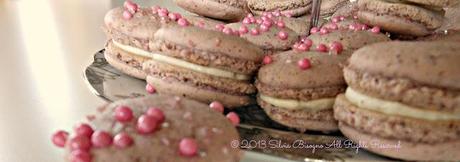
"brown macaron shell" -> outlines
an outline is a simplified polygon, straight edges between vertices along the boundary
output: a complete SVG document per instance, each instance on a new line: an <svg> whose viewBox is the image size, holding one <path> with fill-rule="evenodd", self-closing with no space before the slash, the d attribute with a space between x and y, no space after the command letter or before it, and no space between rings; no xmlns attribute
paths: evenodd
<svg viewBox="0 0 460 162"><path fill-rule="evenodd" d="M337 97L334 107L334 115L337 120L355 129L367 134L377 135L379 137L391 139L398 139L410 142L431 144L442 143L452 141L460 140L460 134L457 133L460 131L460 121L451 120L439 121L434 121L418 119L410 117L406 117L397 115L389 115L375 111L357 107L348 100L343 94L342 94Z"/></svg>
<svg viewBox="0 0 460 162"><path fill-rule="evenodd" d="M323 0L321 3L321 10L320 14L322 17L326 17L331 15L335 13L338 9L351 3L350 2L349 0Z"/></svg>
<svg viewBox="0 0 460 162"><path fill-rule="evenodd" d="M225 23L224 22L208 18L200 16L194 15L185 14L181 16L183 17L189 21L189 22L195 26L205 29L210 30L215 30L216 25L221 24Z"/></svg>
<svg viewBox="0 0 460 162"><path fill-rule="evenodd" d="M286 27L292 30L298 34L299 35L308 35L310 30L310 19L306 18L301 18L299 17L295 18L282 16L282 17L279 18L284 22Z"/></svg>
<svg viewBox="0 0 460 162"><path fill-rule="evenodd" d="M311 6L311 0L278 0L274 1L270 0L247 0L248 6L252 13L256 14L257 15L262 15L263 12L275 11L278 10L284 13L288 13L292 15L293 16L300 16L304 15L309 12L310 12Z"/></svg>
<svg viewBox="0 0 460 162"><path fill-rule="evenodd" d="M344 50L356 50L367 45L380 42L390 41L390 39L385 35L381 33L373 33L369 31L363 30L365 31L356 31L345 29L341 30L334 30L327 34L323 35L319 33L311 34L308 38L312 40L313 44L312 48L313 48L320 44L323 44L327 46L334 42L340 42L342 45Z"/></svg>
<svg viewBox="0 0 460 162"><path fill-rule="evenodd" d="M142 69L142 64L147 61L151 59L146 57L141 56L128 52L125 51L115 46L114 45L112 41L108 41L106 45L104 53L104 56L107 61L110 65L126 74L140 79L144 79L146 78L146 74Z"/></svg>
<svg viewBox="0 0 460 162"><path fill-rule="evenodd" d="M180 7L190 12L195 13L199 15L216 19L225 20L229 20L233 21L238 20L244 17L247 12L246 4L246 0L174 0L175 3Z"/></svg>
<svg viewBox="0 0 460 162"><path fill-rule="evenodd" d="M452 6L456 4L459 4L459 1L457 0L405 0L413 3L423 5L437 7L448 7Z"/></svg>
<svg viewBox="0 0 460 162"><path fill-rule="evenodd" d="M202 103L184 98L165 95L152 95L147 97L117 101L99 108L95 118L87 122L96 130L101 130L106 131L114 136L119 133L123 132L129 135L133 140L133 144L126 148L118 148L113 145L102 148L94 148L90 151L93 162L109 162L107 161L130 162L134 161L141 162L164 161L175 161L182 162L194 161L198 162L219 161L223 161L232 162L239 161L242 155L239 149L235 148L230 145L233 140L239 140L238 132L228 119L223 115L216 111L211 110L208 106ZM150 134L139 134L136 128L137 119L152 107L159 108L165 114L165 120L156 131ZM182 156L179 152L179 141L184 138L194 138L198 145L198 154L192 157ZM120 106L128 106L133 112L134 117L131 121L122 123L116 120L114 116L115 109Z"/></svg>
<svg viewBox="0 0 460 162"><path fill-rule="evenodd" d="M460 140L451 141L447 142L432 144L420 143L407 142L402 140L387 138L382 138L374 136L369 134L363 133L351 127L339 122L339 126L340 130L345 136L354 141L369 144L375 143L385 145L384 147L369 147L368 150L386 156L394 158L407 160L412 161L454 161L460 159L458 152L454 151L460 149ZM400 146L400 148L390 148L393 147L397 147ZM385 146L391 147L387 149Z"/></svg>
<svg viewBox="0 0 460 162"><path fill-rule="evenodd" d="M357 11L358 13L359 9L357 2L352 2L354 3L348 3L337 9L332 16L333 17L343 16L346 17L352 17L357 16Z"/></svg>
<svg viewBox="0 0 460 162"><path fill-rule="evenodd" d="M257 100L258 104L262 107L267 115L273 120L283 125L291 127L296 129L301 132L305 132L307 130L325 131L323 132L328 133L331 131L334 131L338 129L337 122L333 117L332 109L323 110L319 111L299 110L290 110L283 108L274 106L266 102L259 98Z"/></svg>
<svg viewBox="0 0 460 162"><path fill-rule="evenodd" d="M249 33L244 34L240 36L240 37L245 39L254 44L265 50L272 50L277 51L282 50L286 50L290 49L293 44L299 39L299 35L295 32L289 28L286 27L282 28L277 27L276 24L269 28L269 30L265 32L264 31L260 31L259 26L259 25L254 24L232 23L233 24L228 24L225 26L232 28L233 30L237 30L243 25L247 27L249 31L254 28L258 28L260 32L261 33L257 35L253 35ZM281 31L285 31L288 35L287 39L283 40L279 38L278 37L278 33Z"/></svg>
<svg viewBox="0 0 460 162"><path fill-rule="evenodd" d="M238 73L245 74L252 74L258 69L263 57L263 50L240 37L231 35L227 35L221 32L201 29L197 27L192 27L170 26L160 29L155 35L156 41L153 45L161 52L159 54L175 57L193 63L201 65L213 67Z"/></svg>
<svg viewBox="0 0 460 162"><path fill-rule="evenodd" d="M153 39L154 33L164 25L170 23L169 19L161 19L157 14L153 14L151 8L139 8L139 10L133 14L132 19L126 20L123 16L124 8L120 7L111 10L105 15L104 20L105 25L104 27L107 37L125 45L136 47L142 49L149 50L149 42Z"/></svg>
<svg viewBox="0 0 460 162"><path fill-rule="evenodd" d="M379 43L364 47L356 51L349 60L349 64L344 70L344 76L349 86L356 90L375 97L398 102L426 110L430 110L451 113L460 113L460 102L458 99L460 96L460 75L460 59L458 43L452 42L400 42L396 41L392 42Z"/></svg>
<svg viewBox="0 0 460 162"><path fill-rule="evenodd" d="M385 30L393 33L409 35L420 36L428 35L432 31L433 31L441 26L443 22L443 18L435 12L417 6L401 3L394 3L382 0L359 0L358 3L360 9L358 13L359 19L364 23L369 24L374 26L378 26Z"/></svg>

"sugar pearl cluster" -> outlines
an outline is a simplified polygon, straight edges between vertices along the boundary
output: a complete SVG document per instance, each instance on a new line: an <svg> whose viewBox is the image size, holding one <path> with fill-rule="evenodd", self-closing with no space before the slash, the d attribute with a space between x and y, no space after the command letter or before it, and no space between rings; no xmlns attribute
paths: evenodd
<svg viewBox="0 0 460 162"><path fill-rule="evenodd" d="M102 148L109 147L113 145L115 148L122 149L130 147L134 142L133 138L126 132L121 132L113 136L111 133L103 130L95 130L88 124L82 123L74 127L73 135L69 140L69 133L65 131L60 130L53 134L52 141L57 147L65 147L67 142L71 150L70 157L70 161L75 162L90 162L92 158L91 157L90 150L94 148ZM162 110L155 107L153 107L148 109L145 113L138 118L136 122L136 129L139 134L144 135L154 133L165 120L165 116ZM122 124L131 123L134 119L134 115L132 109L127 106L119 106L114 109L113 118L118 122Z"/></svg>
<svg viewBox="0 0 460 162"><path fill-rule="evenodd" d="M264 32L268 32L271 28L276 27L274 28L278 28L281 30L277 33L277 37L281 40L286 40L289 36L287 32L284 29L286 25L281 16L285 16L289 14L283 14L279 11L274 11L272 12L264 12L260 18L255 18L252 14L248 14L242 21L242 25L237 29L233 29L229 27L225 27L225 25L223 24L217 24L215 27L216 30L223 32L226 34L241 36L242 35L249 34L255 36L262 34ZM251 28L247 27L250 25L255 25L256 27Z"/></svg>
<svg viewBox="0 0 460 162"><path fill-rule="evenodd" d="M239 125L240 121L240 119L237 113L233 112L229 112L226 116L227 119L235 126ZM217 101L213 101L209 106L211 109L216 111L222 113L224 112L224 108L223 104Z"/></svg>
<svg viewBox="0 0 460 162"><path fill-rule="evenodd" d="M331 18L331 22L325 25L321 28L312 28L311 31L312 34L317 33L322 34L326 34L334 30L338 30L338 26L337 23L338 23L345 20L346 18L343 16L339 16ZM347 29L349 30L356 31L368 31L376 34L380 33L380 27L376 26L375 26L371 28L368 25L357 22L356 23L350 24ZM354 15L354 19L357 19L356 15L355 17Z"/></svg>
<svg viewBox="0 0 460 162"><path fill-rule="evenodd" d="M190 22L179 13L170 12L167 8L163 8L158 6L152 6L151 9L152 14L157 14L162 20L167 21L171 21L175 22L181 26L185 27L191 25Z"/></svg>
<svg viewBox="0 0 460 162"><path fill-rule="evenodd" d="M128 0L124 2L123 6L125 10L124 10L123 14L123 18L126 20L130 20L133 16L139 9L139 8L138 4L135 3L129 0Z"/></svg>

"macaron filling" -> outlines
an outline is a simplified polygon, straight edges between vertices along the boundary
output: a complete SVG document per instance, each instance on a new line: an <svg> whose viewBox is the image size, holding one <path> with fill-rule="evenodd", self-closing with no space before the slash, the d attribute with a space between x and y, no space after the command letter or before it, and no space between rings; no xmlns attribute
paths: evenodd
<svg viewBox="0 0 460 162"><path fill-rule="evenodd" d="M159 54L152 53L135 47L124 45L115 41L113 41L115 46L116 46L124 50L140 56L149 57L156 61L162 62L165 63L184 68L192 70L198 72L215 76L220 77L228 78L238 80L250 80L251 78L250 76L236 73L220 69L208 67L191 63L180 59Z"/></svg>
<svg viewBox="0 0 460 162"><path fill-rule="evenodd" d="M259 96L261 100L262 100L277 107L293 110L297 110L306 109L314 111L318 111L332 108L334 104L335 98L325 98L307 101L303 101L290 99L282 99L268 96L260 94Z"/></svg>
<svg viewBox="0 0 460 162"><path fill-rule="evenodd" d="M348 87L346 91L345 96L350 102L358 107L371 110L390 115L396 115L409 117L434 121L437 120L460 120L460 114L451 114L443 113L432 111L425 110L407 105L392 101L388 101L369 96L361 93L349 87Z"/></svg>

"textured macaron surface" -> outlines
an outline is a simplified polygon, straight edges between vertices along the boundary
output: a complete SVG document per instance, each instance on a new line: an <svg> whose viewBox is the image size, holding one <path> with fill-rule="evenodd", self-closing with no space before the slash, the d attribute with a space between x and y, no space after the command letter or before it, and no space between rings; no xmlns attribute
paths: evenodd
<svg viewBox="0 0 460 162"><path fill-rule="evenodd" d="M285 10L294 9L307 6L311 4L311 0L279 0L275 1L267 0L248 0L248 6L252 9L260 11L271 11L278 10L282 11Z"/></svg>
<svg viewBox="0 0 460 162"><path fill-rule="evenodd" d="M349 86L368 95L388 100L400 102L417 108L431 110L454 113L460 112L460 104L459 100L460 94L460 64L458 64L460 57L459 53L460 47L454 42L397 42L391 42L379 43L364 47L356 51L349 60L349 64L344 70L344 76Z"/></svg>
<svg viewBox="0 0 460 162"><path fill-rule="evenodd" d="M343 46L344 49L349 50L356 50L367 45L368 45L379 42L389 41L390 39L385 35L381 33L373 33L369 31L365 30L356 31L350 30L345 30L336 30L324 35L317 33L310 35L311 36L307 37L313 41L313 46L318 46L316 45L323 44L328 45L334 42L340 42Z"/></svg>
<svg viewBox="0 0 460 162"><path fill-rule="evenodd" d="M104 162L108 161L129 162L137 161L140 162L163 161L227 161L231 162L238 161L240 157L240 150L230 147L230 141L239 139L238 133L234 127L224 115L210 109L207 105L191 100L183 98L164 95L154 95L149 97L118 101L104 106L98 109L99 113L89 123L97 130L102 130L114 135L122 132L128 135L132 138L133 142L131 146L124 148L119 148L112 146L91 149L92 162ZM137 119L142 115L147 113L148 109L154 107L163 112L164 116L164 120L154 133L148 134L143 134L138 132L139 128L136 128ZM198 149L198 153L192 156L181 155L183 142L180 142L185 138L193 138ZM132 120L121 123L114 117L116 109L121 106L127 107L132 110L134 116Z"/></svg>
<svg viewBox="0 0 460 162"><path fill-rule="evenodd" d="M402 19L410 20L410 21L424 25L427 29L435 29L441 26L443 22L442 17L436 13L421 7L415 6L408 4L400 3L396 3L391 1L381 0L361 0L357 2L361 11L365 11L374 13L376 15L386 15L398 17Z"/></svg>
<svg viewBox="0 0 460 162"><path fill-rule="evenodd" d="M233 24L227 24L226 26L231 28L234 30L238 30L241 26L245 26L247 27L249 31L256 28L259 29L260 33L259 35L245 34L241 35L241 37L256 45L260 46L262 49L277 50L285 50L291 48L291 45L295 43L299 38L299 35L295 32L289 28L286 27L282 28L274 27L277 25L274 25L267 30L269 31L260 31L260 30L257 24L256 24L231 23ZM287 33L287 38L285 39L280 39L278 35L280 31L283 31Z"/></svg>
<svg viewBox="0 0 460 162"><path fill-rule="evenodd" d="M191 27L171 26L158 30L155 35L156 40L155 45L162 52L161 54L167 55L182 59L195 64L214 67L234 72L245 74L250 74L256 71L263 57L263 51L257 46L237 36L229 35L217 31L207 30L196 27Z"/></svg>

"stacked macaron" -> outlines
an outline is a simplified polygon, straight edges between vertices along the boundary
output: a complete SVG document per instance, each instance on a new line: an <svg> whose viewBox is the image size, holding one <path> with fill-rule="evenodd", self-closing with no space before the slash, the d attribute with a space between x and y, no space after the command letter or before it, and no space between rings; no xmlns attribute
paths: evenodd
<svg viewBox="0 0 460 162"><path fill-rule="evenodd" d="M121 44L135 47L146 50L149 50L149 46L148 42L152 39L153 34L164 24L170 22L167 20L163 20L157 15L152 13L152 9L145 8L141 8L136 4L130 1L126 1L123 8L115 8L109 11L104 18L105 26L104 28L108 39L105 49L105 57L109 64L127 74L144 80L146 76L142 69L142 63L149 59L147 56L139 55L122 50L116 47L116 44Z"/></svg>
<svg viewBox="0 0 460 162"><path fill-rule="evenodd" d="M227 33L234 31L239 31L239 36L258 46L264 50L268 53L273 53L277 51L282 51L290 49L293 44L298 40L299 36L296 32L287 27L285 22L279 12L266 12L263 16L259 17L255 17L250 14L244 18L242 22L228 24L217 29ZM291 26L293 23L290 23Z"/></svg>
<svg viewBox="0 0 460 162"><path fill-rule="evenodd" d="M195 13L202 16L209 17L222 20L228 20L232 21L235 20L239 20L247 14L246 0L173 0L177 5L190 12Z"/></svg>
<svg viewBox="0 0 460 162"><path fill-rule="evenodd" d="M340 65L345 62L349 55L343 54L326 55L319 52L306 52L288 51L270 56L266 56L264 60L265 65L260 69L257 77L256 84L258 91L258 103L265 111L268 116L275 121L281 124L298 130L302 132L309 130L321 131L328 132L337 130L337 123L333 117L332 108L336 95L344 92L346 86Z"/></svg>
<svg viewBox="0 0 460 162"><path fill-rule="evenodd" d="M144 69L147 74L147 82L154 87L160 93L170 93L181 96L187 97L208 103L215 101L220 101L227 107L236 107L250 104L252 101L249 95L255 93L256 89L252 84L252 77L261 64L263 57L263 52L260 48L232 33L227 34L218 31L202 29L194 26L178 25L170 25L172 26L162 28L155 33L155 41L151 44L159 51L151 55L152 60L144 64Z"/></svg>
<svg viewBox="0 0 460 162"><path fill-rule="evenodd" d="M65 148L68 152L65 161L74 162L135 162L170 161L195 161L199 162L218 161L225 161L232 162L239 161L241 154L238 148L231 146L231 141L239 139L238 133L232 123L239 119L234 114L225 116L216 111L212 110L205 104L183 98L163 95L153 95L148 97L118 101L99 108L99 113L91 118L87 123L77 125L71 135L63 130L55 132L51 140L56 146Z"/></svg>
<svg viewBox="0 0 460 162"><path fill-rule="evenodd" d="M460 160L460 74L460 47L458 43L440 42L395 42L379 43L364 47L355 52L349 60L349 64L344 70L344 77L349 87L344 94L337 97L334 107L334 116L339 122L339 127L343 134L354 141L369 146L365 148L379 154L395 158L407 160L440 160L451 161Z"/></svg>
<svg viewBox="0 0 460 162"><path fill-rule="evenodd" d="M148 8L141 8L136 4L130 1L126 1L123 8L115 8L109 11L105 16L104 20L105 24L104 29L108 38L108 41L105 48L105 57L107 62L124 73L140 79L145 79L146 75L142 68L142 64L146 61L150 59L150 54L136 50L126 50L126 48L134 49L140 49L143 51L156 51L156 49L152 48L151 42L153 41L155 32L163 26L172 24L193 25L206 29L210 29L220 22L203 18L191 16L183 16L178 13L169 12L168 9L155 6Z"/></svg>
<svg viewBox="0 0 460 162"><path fill-rule="evenodd" d="M397 34L412 36L424 36L429 34L438 28L443 24L443 12L442 8L458 1L456 0L404 0L359 0L358 3L359 7L358 16L363 23L372 25L379 26L386 31Z"/></svg>
<svg viewBox="0 0 460 162"><path fill-rule="evenodd" d="M304 15L310 12L312 0L278 0L274 1L270 0L247 0L247 4L252 13L253 13L257 15L261 15L265 12L268 12L279 11L283 14L289 17L293 16L296 17Z"/></svg>

